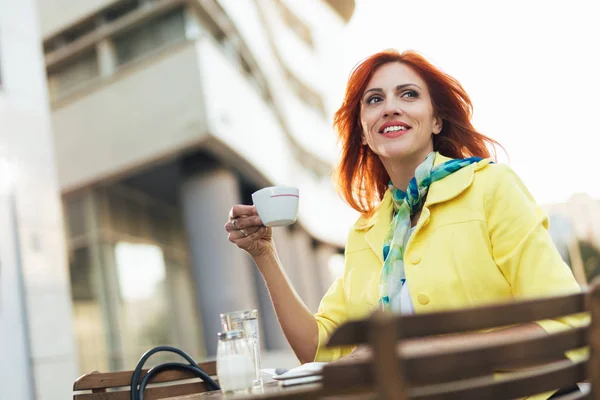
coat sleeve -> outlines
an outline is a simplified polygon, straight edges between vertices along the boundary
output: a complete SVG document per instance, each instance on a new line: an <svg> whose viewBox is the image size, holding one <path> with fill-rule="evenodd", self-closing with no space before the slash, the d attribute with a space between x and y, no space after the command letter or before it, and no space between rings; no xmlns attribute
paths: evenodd
<svg viewBox="0 0 600 400"><path fill-rule="evenodd" d="M342 348L326 349L325 345L328 339L335 329L348 319L347 314L345 293L344 286L344 275L337 278L326 293L321 301L318 311L315 315L318 327L318 345L315 357L315 361L333 361L338 359L351 351L351 348Z"/></svg>
<svg viewBox="0 0 600 400"><path fill-rule="evenodd" d="M513 297L518 298L529 298L554 296L580 292L581 288L576 281L570 268L563 260L555 246L548 232L548 219L517 175L507 165L490 165L485 197L485 211L492 248L492 254L495 262L511 286ZM558 331L585 324L588 320L588 316L579 314L554 320L545 320L536 322L549 333Z"/></svg>
<svg viewBox="0 0 600 400"><path fill-rule="evenodd" d="M371 258L362 258L363 250L369 249L369 254L373 253L365 239L366 230L370 229L377 220L380 211L376 211L372 217L360 216L348 233L345 252L344 274L335 280L322 299L318 311L315 315L318 328L318 346L314 361L334 361L351 352L354 346L329 349L325 347L328 339L337 328L351 318L360 318L367 315L372 311L370 301L362 304L351 303L349 299L357 295L361 298L371 297L372 290L376 290L376 297L379 292L378 283L375 287L369 286L357 285L350 284L352 273L358 269L362 272L358 275L364 278L370 278L372 272L376 271L377 284L379 277L378 260L374 253ZM384 197L381 204L385 204L388 200ZM351 292L358 289L359 293ZM389 191L384 195L389 196ZM351 291L350 286L355 286Z"/></svg>

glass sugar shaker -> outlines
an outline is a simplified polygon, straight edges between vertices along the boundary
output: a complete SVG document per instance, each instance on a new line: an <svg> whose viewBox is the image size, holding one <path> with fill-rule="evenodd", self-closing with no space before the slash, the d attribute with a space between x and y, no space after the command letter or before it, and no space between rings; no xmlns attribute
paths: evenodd
<svg viewBox="0 0 600 400"><path fill-rule="evenodd" d="M232 393L249 391L253 386L253 382L256 375L255 366L252 360L252 356L243 330L232 330L218 333L217 362L217 374L220 386L223 393Z"/></svg>

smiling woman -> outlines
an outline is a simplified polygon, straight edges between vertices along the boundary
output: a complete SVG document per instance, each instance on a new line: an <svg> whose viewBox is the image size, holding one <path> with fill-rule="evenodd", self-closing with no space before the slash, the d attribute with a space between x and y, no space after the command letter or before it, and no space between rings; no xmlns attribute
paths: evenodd
<svg viewBox="0 0 600 400"><path fill-rule="evenodd" d="M403 141L404 146L420 146L413 141L415 137L426 140L432 147L421 142L420 151L413 147L404 150L410 152L410 160L403 156L403 163L410 162L413 166L407 165L400 170L408 171L411 178L415 168L424 158L426 150L439 152L451 158L474 156L485 158L490 157L488 146L500 145L497 142L477 132L471 123L472 105L470 98L458 81L439 70L417 53L412 51L401 53L390 49L368 58L357 66L348 81L346 95L342 105L335 115L334 123L338 131L342 152L342 161L338 169L338 183L341 194L352 207L365 214L370 214L383 197L390 179L379 153L378 147L364 146L370 131L365 128L365 123L375 124L382 114L402 112L409 115L393 118L382 123L407 123L404 118L411 118L412 113L418 113L413 137ZM409 181L405 177L400 187L406 187ZM384 90L387 84L387 95ZM378 128L383 126L379 121Z"/></svg>
<svg viewBox="0 0 600 400"><path fill-rule="evenodd" d="M347 355L352 349L328 349L324 345L335 329L348 320L362 318L376 309L405 314L457 309L526 298L557 295L581 291L570 270L563 261L547 231L547 219L518 177L508 166L492 163L489 146L498 145L495 141L476 131L471 122L472 103L460 84L416 53L389 50L366 58L351 74L343 104L335 115L335 122L342 148L342 157L338 170L338 184L342 197L362 215L350 231L345 251L344 270L325 295L316 314L312 315L287 280L272 240L273 231L263 225L253 206L234 205L225 227L230 240L252 256L267 285L277 316L288 341L301 361L331 361ZM495 336L541 335L585 323L585 318L568 317L558 320L547 320L480 334L483 341ZM445 341L446 348L458 345L464 336ZM243 235L242 229L251 229L252 236ZM433 344L425 339L417 347ZM549 398L551 392L534 398Z"/></svg>
<svg viewBox="0 0 600 400"><path fill-rule="evenodd" d="M411 165L418 165L433 149L433 143L430 136L439 134L442 128L442 120L434 114L430 95L424 82L410 67L400 63L390 63L383 66L373 74L369 86L362 98L360 115L362 132L362 146L366 145L376 154L391 176L392 181L396 187L406 187L412 175Z"/></svg>

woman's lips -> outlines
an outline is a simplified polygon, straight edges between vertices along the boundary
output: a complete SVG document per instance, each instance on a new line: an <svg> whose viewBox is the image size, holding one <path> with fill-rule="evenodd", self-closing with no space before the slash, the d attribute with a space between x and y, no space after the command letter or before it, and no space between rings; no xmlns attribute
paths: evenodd
<svg viewBox="0 0 600 400"><path fill-rule="evenodd" d="M390 131L386 133L382 133L381 136L392 139L403 135L407 133L411 128L409 128L407 129L395 131Z"/></svg>

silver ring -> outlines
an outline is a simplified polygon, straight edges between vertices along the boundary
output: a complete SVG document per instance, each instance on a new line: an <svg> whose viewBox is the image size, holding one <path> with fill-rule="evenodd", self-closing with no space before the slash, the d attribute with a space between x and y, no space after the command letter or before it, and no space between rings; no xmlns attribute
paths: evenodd
<svg viewBox="0 0 600 400"><path fill-rule="evenodd" d="M235 218L233 218L231 222L231 224L234 229L239 229L236 226L237 219Z"/></svg>
<svg viewBox="0 0 600 400"><path fill-rule="evenodd" d="M243 237L246 237L250 234L244 229L242 228L238 230L245 236Z"/></svg>

